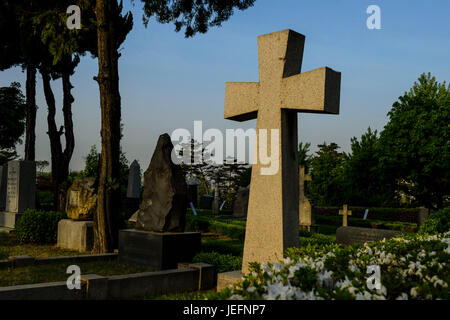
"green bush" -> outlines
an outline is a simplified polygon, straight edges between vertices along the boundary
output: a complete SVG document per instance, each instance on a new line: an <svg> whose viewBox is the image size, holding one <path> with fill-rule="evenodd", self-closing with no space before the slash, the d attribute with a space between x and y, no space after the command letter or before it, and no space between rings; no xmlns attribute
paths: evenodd
<svg viewBox="0 0 450 320"><path fill-rule="evenodd" d="M300 247L305 246L309 244L314 245L323 245L334 244L336 240L336 239L335 235L314 234L309 235L311 236L304 237L300 237Z"/></svg>
<svg viewBox="0 0 450 320"><path fill-rule="evenodd" d="M232 239L239 239L240 241L244 241L245 235L245 226L237 224L220 222L216 221L212 221L210 226L209 228L210 232L215 232L227 236Z"/></svg>
<svg viewBox="0 0 450 320"><path fill-rule="evenodd" d="M348 217L348 225L350 226L366 228L393 230L412 233L417 231L418 227L416 223L403 222L397 221L387 221L368 219L364 220L364 219L352 217ZM338 226L342 225L342 216L327 216L315 215L316 223L323 225L329 225Z"/></svg>
<svg viewBox="0 0 450 320"><path fill-rule="evenodd" d="M239 270L242 268L242 258L234 256L230 254L221 254L217 252L201 252L194 256L193 261L194 263L199 262L207 263L215 266L218 273L226 272L230 271Z"/></svg>
<svg viewBox="0 0 450 320"><path fill-rule="evenodd" d="M430 234L444 233L450 230L450 208L447 208L433 213L424 221L419 230L419 233L424 234Z"/></svg>
<svg viewBox="0 0 450 320"><path fill-rule="evenodd" d="M230 254L236 256L242 256L243 252L243 242L236 240L226 241L228 240L202 240L201 251L206 252L217 252L221 254Z"/></svg>
<svg viewBox="0 0 450 320"><path fill-rule="evenodd" d="M57 234L58 222L62 219L67 218L65 214L52 211L26 210L16 223L15 231L18 238L21 243L33 243L37 244L56 243L57 239Z"/></svg>

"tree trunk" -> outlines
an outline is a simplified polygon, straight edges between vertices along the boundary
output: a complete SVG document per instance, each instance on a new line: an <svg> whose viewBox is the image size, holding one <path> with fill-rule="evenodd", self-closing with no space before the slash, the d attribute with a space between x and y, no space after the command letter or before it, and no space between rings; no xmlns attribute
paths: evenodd
<svg viewBox="0 0 450 320"><path fill-rule="evenodd" d="M118 231L118 220L120 204L120 188L119 184L120 168L120 144L121 132L120 128L121 118L121 112L119 86L118 65L117 38L113 16L118 13L117 1L97 0L95 11L98 26L97 31L98 58L99 70L98 76L94 79L98 82L100 91L101 121L101 141L102 147L99 166L99 176L97 213L94 218L94 251L100 253L113 251L117 247Z"/></svg>
<svg viewBox="0 0 450 320"><path fill-rule="evenodd" d="M48 127L48 135L50 140L51 158L52 186L54 198L54 208L56 211L59 207L59 187L61 183L61 160L62 148L60 138L62 134L63 128L62 126L58 132L55 119L56 111L56 107L54 95L50 83L51 79L50 75L46 72L41 70L41 73L43 81L44 94L46 101L48 109L47 121Z"/></svg>
<svg viewBox="0 0 450 320"><path fill-rule="evenodd" d="M49 135L51 149L52 183L54 198L54 208L56 211L65 212L65 202L70 160L72 156L74 148L74 142L73 125L71 107L74 100L71 92L72 86L70 82L70 75L73 70L64 70L62 73L63 95L63 108L64 124L58 131L55 119L56 112L56 108L54 96L50 83L51 78L49 74L41 71L43 81L44 93L48 108L48 114L47 118L48 126L48 130L47 134ZM64 133L65 137L65 147L64 151L62 150L61 137Z"/></svg>
<svg viewBox="0 0 450 320"><path fill-rule="evenodd" d="M35 143L36 135L35 137L36 115L37 111L36 100L36 67L29 65L27 67L26 90L26 102L27 106L26 117L26 124L25 147L25 160L35 161Z"/></svg>

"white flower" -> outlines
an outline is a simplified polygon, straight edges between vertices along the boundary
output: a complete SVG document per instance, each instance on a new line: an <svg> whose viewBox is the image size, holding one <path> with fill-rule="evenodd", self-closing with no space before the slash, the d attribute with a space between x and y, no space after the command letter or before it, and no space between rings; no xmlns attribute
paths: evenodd
<svg viewBox="0 0 450 320"><path fill-rule="evenodd" d="M406 293L402 293L401 295L396 298L396 300L408 300L408 295Z"/></svg>

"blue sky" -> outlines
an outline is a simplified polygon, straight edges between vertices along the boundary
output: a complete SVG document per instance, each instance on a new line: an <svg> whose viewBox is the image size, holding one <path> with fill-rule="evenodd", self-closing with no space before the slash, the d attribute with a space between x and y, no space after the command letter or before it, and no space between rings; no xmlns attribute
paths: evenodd
<svg viewBox="0 0 450 320"><path fill-rule="evenodd" d="M241 123L223 119L225 81L258 81L257 36L289 28L306 36L302 71L328 66L342 73L340 115L299 114L299 140L312 143L312 151L317 150L316 145L324 141L338 143L344 152L349 150L351 136L360 137L369 126L380 131L387 122L387 113L395 100L412 86L421 73L430 72L441 82L450 80L450 0L417 1L397 0L393 1L335 0L256 0L255 5L245 11L237 12L219 28L210 29L207 34L185 39L183 33L175 33L173 24L161 25L152 19L147 29L143 26L140 0L133 7L128 0L124 0L125 8L134 13L134 27L123 46L119 63L124 133L122 147L130 161L138 159L143 169L147 168L159 135L165 132L170 133L177 128L193 129L193 120L203 120L203 129L249 128L257 126L255 120ZM92 78L98 73L97 61L85 56L72 79L74 96L73 113L76 145L70 169L83 169L85 156L93 144L100 146L100 115L98 85ZM37 86L37 102L38 106L36 160L51 159L46 120L47 109L42 90L42 80L39 75ZM381 8L381 30L370 30L366 28L367 7L374 4ZM25 87L25 75L19 67L0 73L0 86L7 86L13 81L19 81ZM59 107L58 122L62 124L61 108L62 94L60 82L56 81L53 86ZM19 153L23 155L23 146L18 146Z"/></svg>

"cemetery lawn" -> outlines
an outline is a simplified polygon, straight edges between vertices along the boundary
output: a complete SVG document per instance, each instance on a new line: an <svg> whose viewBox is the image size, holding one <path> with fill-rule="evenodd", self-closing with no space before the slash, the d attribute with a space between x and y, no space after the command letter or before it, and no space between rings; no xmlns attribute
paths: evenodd
<svg viewBox="0 0 450 320"><path fill-rule="evenodd" d="M40 257L61 256L70 256L75 255L86 254L88 253L81 253L77 251L62 249L57 247L53 244L44 245L30 244L21 244L13 233L0 232L0 260L8 259L9 256L28 255L36 258Z"/></svg>
<svg viewBox="0 0 450 320"><path fill-rule="evenodd" d="M66 272L68 266L74 264L79 266L82 274L97 274L103 276L107 276L138 273L139 272L154 271L148 268L140 268L132 267L121 264L114 260L112 261L78 262L74 261L69 261L44 265L36 265L24 267L0 269L0 287L27 284L66 281L69 275Z"/></svg>

